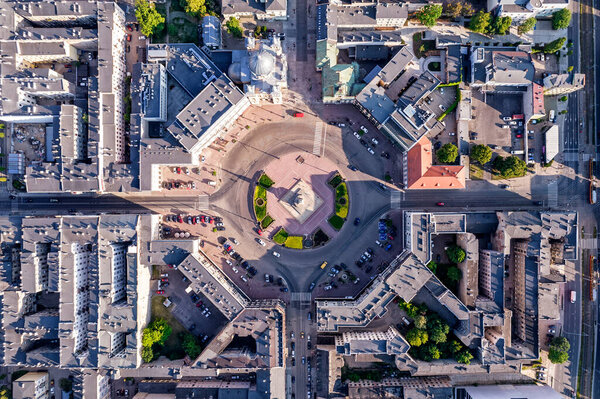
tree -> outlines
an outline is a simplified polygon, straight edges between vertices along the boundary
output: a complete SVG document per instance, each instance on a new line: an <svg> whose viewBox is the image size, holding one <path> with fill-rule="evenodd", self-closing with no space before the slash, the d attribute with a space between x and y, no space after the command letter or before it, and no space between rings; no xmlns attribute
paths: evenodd
<svg viewBox="0 0 600 399"><path fill-rule="evenodd" d="M477 162L482 165L486 164L490 161L492 156L492 152L491 148L487 146L482 144L477 145L473 146L470 152L470 157L472 162Z"/></svg>
<svg viewBox="0 0 600 399"><path fill-rule="evenodd" d="M180 5L184 8L185 12L193 16L197 16L201 17L207 14L207 8L206 10L205 0L180 0Z"/></svg>
<svg viewBox="0 0 600 399"><path fill-rule="evenodd" d="M463 8L463 4L459 1L453 1L446 4L446 13L452 18L458 18L461 14Z"/></svg>
<svg viewBox="0 0 600 399"><path fill-rule="evenodd" d="M532 17L527 19L520 24L518 28L518 34L520 34L521 35L530 31L534 28L537 22L536 18Z"/></svg>
<svg viewBox="0 0 600 399"><path fill-rule="evenodd" d="M192 359L196 359L200 355L201 351L201 347L198 343L196 336L190 333L186 333L183 338L182 346L187 355Z"/></svg>
<svg viewBox="0 0 600 399"><path fill-rule="evenodd" d="M414 347L418 347L424 344L428 341L428 335L426 331L416 328L414 328L409 331L408 332L405 337L407 341L410 345Z"/></svg>
<svg viewBox="0 0 600 399"><path fill-rule="evenodd" d="M564 95L560 97L559 100L560 101L564 102L567 101L568 97L565 95Z"/></svg>
<svg viewBox="0 0 600 399"><path fill-rule="evenodd" d="M465 364L469 365L471 360L473 359L473 355L466 349L459 351L455 356L455 360L459 363L461 364Z"/></svg>
<svg viewBox="0 0 600 399"><path fill-rule="evenodd" d="M430 319L427 323L427 328L428 336L429 340L439 344L440 343L444 343L447 339L447 335L450 330L449 326L438 317Z"/></svg>
<svg viewBox="0 0 600 399"><path fill-rule="evenodd" d="M243 36L243 31L241 27L240 23L238 19L234 17L231 17L226 23L227 31L235 37L240 38L244 37Z"/></svg>
<svg viewBox="0 0 600 399"><path fill-rule="evenodd" d="M463 262L466 257L466 253L465 252L461 247L456 245L452 245L446 249L446 254L451 262L457 264Z"/></svg>
<svg viewBox="0 0 600 399"><path fill-rule="evenodd" d="M10 390L6 387L8 386L2 386L2 388L0 390L0 399L8 399L12 397L11 393L10 395Z"/></svg>
<svg viewBox="0 0 600 399"><path fill-rule="evenodd" d="M146 36L150 36L154 33L159 31L156 29L160 24L164 24L165 18L157 11L156 11L154 3L151 3L147 0L136 0L135 5L135 15L140 27L142 34Z"/></svg>
<svg viewBox="0 0 600 399"><path fill-rule="evenodd" d="M494 160L493 167L498 170L503 178L521 177L525 175L527 171L527 167L526 162L515 156L510 156L506 158L499 156Z"/></svg>
<svg viewBox="0 0 600 399"><path fill-rule="evenodd" d="M566 29L570 25L571 19L571 13L568 8L564 8L552 14L552 25L553 29L557 30L562 29Z"/></svg>
<svg viewBox="0 0 600 399"><path fill-rule="evenodd" d="M435 274L437 270L438 265L437 264L435 261L430 261L427 265L428 268Z"/></svg>
<svg viewBox="0 0 600 399"><path fill-rule="evenodd" d="M448 349L452 354L456 354L462 350L463 349L463 345L459 342L455 340L452 340L448 345Z"/></svg>
<svg viewBox="0 0 600 399"><path fill-rule="evenodd" d="M428 343L423 349L423 357L425 361L430 361L439 359L441 355L440 351L436 345L432 343Z"/></svg>
<svg viewBox="0 0 600 399"><path fill-rule="evenodd" d="M158 318L152 322L149 326L150 329L158 332L157 339L156 343L163 345L169 337L171 335L172 329L166 320L162 318Z"/></svg>
<svg viewBox="0 0 600 399"><path fill-rule="evenodd" d="M469 17L473 15L474 14L474 10L472 5L469 3L463 3L461 12L462 16L467 17Z"/></svg>
<svg viewBox="0 0 600 399"><path fill-rule="evenodd" d="M458 156L458 149L455 145L451 143L444 144L436 153L436 156L439 162L444 163L451 163L455 162L455 161Z"/></svg>
<svg viewBox="0 0 600 399"><path fill-rule="evenodd" d="M469 28L475 32L482 33L486 32L490 24L491 20L491 14L481 10L473 16L470 21Z"/></svg>
<svg viewBox="0 0 600 399"><path fill-rule="evenodd" d="M142 349L141 356L143 361L147 363L151 362L154 358L154 354L152 348L153 347L143 346Z"/></svg>
<svg viewBox="0 0 600 399"><path fill-rule="evenodd" d="M67 392L71 392L72 388L72 384L73 385L71 380L67 378L61 378L59 381L59 386L62 391Z"/></svg>
<svg viewBox="0 0 600 399"><path fill-rule="evenodd" d="M551 362L555 364L563 363L568 360L568 352L570 348L570 344L568 340L564 337L556 337L552 339L550 344L548 357Z"/></svg>
<svg viewBox="0 0 600 399"><path fill-rule="evenodd" d="M498 18L494 18L490 27L490 34L504 35L507 33L512 23L512 18L510 17L496 17Z"/></svg>
<svg viewBox="0 0 600 399"><path fill-rule="evenodd" d="M566 37L562 37L555 40L551 42L546 44L543 48L544 53L549 53L547 54L555 53L561 49L566 41Z"/></svg>
<svg viewBox="0 0 600 399"><path fill-rule="evenodd" d="M451 281L458 282L462 277L462 273L458 267L453 266L448 268L447 274L447 278Z"/></svg>
<svg viewBox="0 0 600 399"><path fill-rule="evenodd" d="M426 316L422 315L417 315L414 319L414 324L416 328L421 329L425 329L427 324L427 320Z"/></svg>
<svg viewBox="0 0 600 399"><path fill-rule="evenodd" d="M570 73L572 72L574 68L573 66L569 66L567 69L567 72Z"/></svg>
<svg viewBox="0 0 600 399"><path fill-rule="evenodd" d="M442 14L443 9L442 5L436 4L428 4L419 10L416 14L417 19L424 25L428 27L433 27Z"/></svg>

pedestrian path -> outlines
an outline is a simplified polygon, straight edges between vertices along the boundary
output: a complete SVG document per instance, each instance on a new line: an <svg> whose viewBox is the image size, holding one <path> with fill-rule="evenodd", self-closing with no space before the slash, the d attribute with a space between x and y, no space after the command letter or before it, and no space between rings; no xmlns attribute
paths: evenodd
<svg viewBox="0 0 600 399"><path fill-rule="evenodd" d="M308 302L312 301L311 300L311 293L309 292L292 292L291 295L291 301Z"/></svg>
<svg viewBox="0 0 600 399"><path fill-rule="evenodd" d="M558 203L558 183L555 179L555 181L550 182L547 187L548 187L548 206L552 208L557 207Z"/></svg>
<svg viewBox="0 0 600 399"><path fill-rule="evenodd" d="M313 154L316 155L320 155L321 151L321 145L323 128L323 124L321 121L317 121L315 125L315 132L313 148Z"/></svg>
<svg viewBox="0 0 600 399"><path fill-rule="evenodd" d="M392 190L390 193L390 205L391 209L399 209L401 205L401 202L404 197L404 192L400 191Z"/></svg>
<svg viewBox="0 0 600 399"><path fill-rule="evenodd" d="M205 210L209 209L209 196L207 195L199 195L196 200L195 203L195 209L200 210Z"/></svg>

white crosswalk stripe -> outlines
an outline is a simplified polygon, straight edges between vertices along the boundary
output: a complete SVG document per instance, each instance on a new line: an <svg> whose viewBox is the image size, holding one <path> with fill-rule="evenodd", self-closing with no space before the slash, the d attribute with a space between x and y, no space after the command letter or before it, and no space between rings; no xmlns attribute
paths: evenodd
<svg viewBox="0 0 600 399"><path fill-rule="evenodd" d="M569 162L573 162L578 160L578 153L574 152L564 152L563 155L564 161Z"/></svg>
<svg viewBox="0 0 600 399"><path fill-rule="evenodd" d="M311 301L311 293L309 292L295 292L291 293L291 299L292 301L309 302Z"/></svg>
<svg viewBox="0 0 600 399"><path fill-rule="evenodd" d="M549 183L547 187L548 187L548 206L551 207L556 207L558 204L558 182L556 181L552 181L554 182Z"/></svg>
<svg viewBox="0 0 600 399"><path fill-rule="evenodd" d="M321 122L316 122L315 128L315 132L313 148L313 154L316 155L320 155L321 149L321 143L323 127L323 123Z"/></svg>
<svg viewBox="0 0 600 399"><path fill-rule="evenodd" d="M396 209L400 208L402 199L403 199L404 193L401 191L392 190L390 196L390 205L392 209Z"/></svg>
<svg viewBox="0 0 600 399"><path fill-rule="evenodd" d="M596 250L598 247L598 239L596 238L584 238L582 239L581 240L581 248L584 249L589 249Z"/></svg>
<svg viewBox="0 0 600 399"><path fill-rule="evenodd" d="M209 209L209 196L207 195L199 195L197 199L195 204L195 208L198 210L205 210Z"/></svg>

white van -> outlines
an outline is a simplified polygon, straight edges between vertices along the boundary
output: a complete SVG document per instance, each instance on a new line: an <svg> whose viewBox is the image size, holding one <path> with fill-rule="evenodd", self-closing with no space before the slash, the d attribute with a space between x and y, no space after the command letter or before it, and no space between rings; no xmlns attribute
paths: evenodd
<svg viewBox="0 0 600 399"><path fill-rule="evenodd" d="M216 187L216 182L211 180L207 182L207 184L214 187L215 185Z"/></svg>

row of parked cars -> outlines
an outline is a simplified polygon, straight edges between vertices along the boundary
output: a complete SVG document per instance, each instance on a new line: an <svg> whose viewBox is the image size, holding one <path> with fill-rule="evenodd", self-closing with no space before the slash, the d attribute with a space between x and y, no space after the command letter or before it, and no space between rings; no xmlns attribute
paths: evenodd
<svg viewBox="0 0 600 399"><path fill-rule="evenodd" d="M194 302L196 306L206 318L210 317L211 313L209 308L202 301L197 293L192 291L190 295L190 299Z"/></svg>
<svg viewBox="0 0 600 399"><path fill-rule="evenodd" d="M354 137L358 139L360 142L367 150L371 155L375 155L375 153L372 147L371 146L375 147L379 142L378 141L375 137L371 138L369 142L364 139L363 140L363 135L367 133L368 133L368 129L366 127L362 126L361 126L359 131L357 132L353 132Z"/></svg>
<svg viewBox="0 0 600 399"><path fill-rule="evenodd" d="M167 181L163 182L163 188L168 189L166 190L177 189L196 189L196 185L195 182L191 181L187 182L181 181Z"/></svg>

